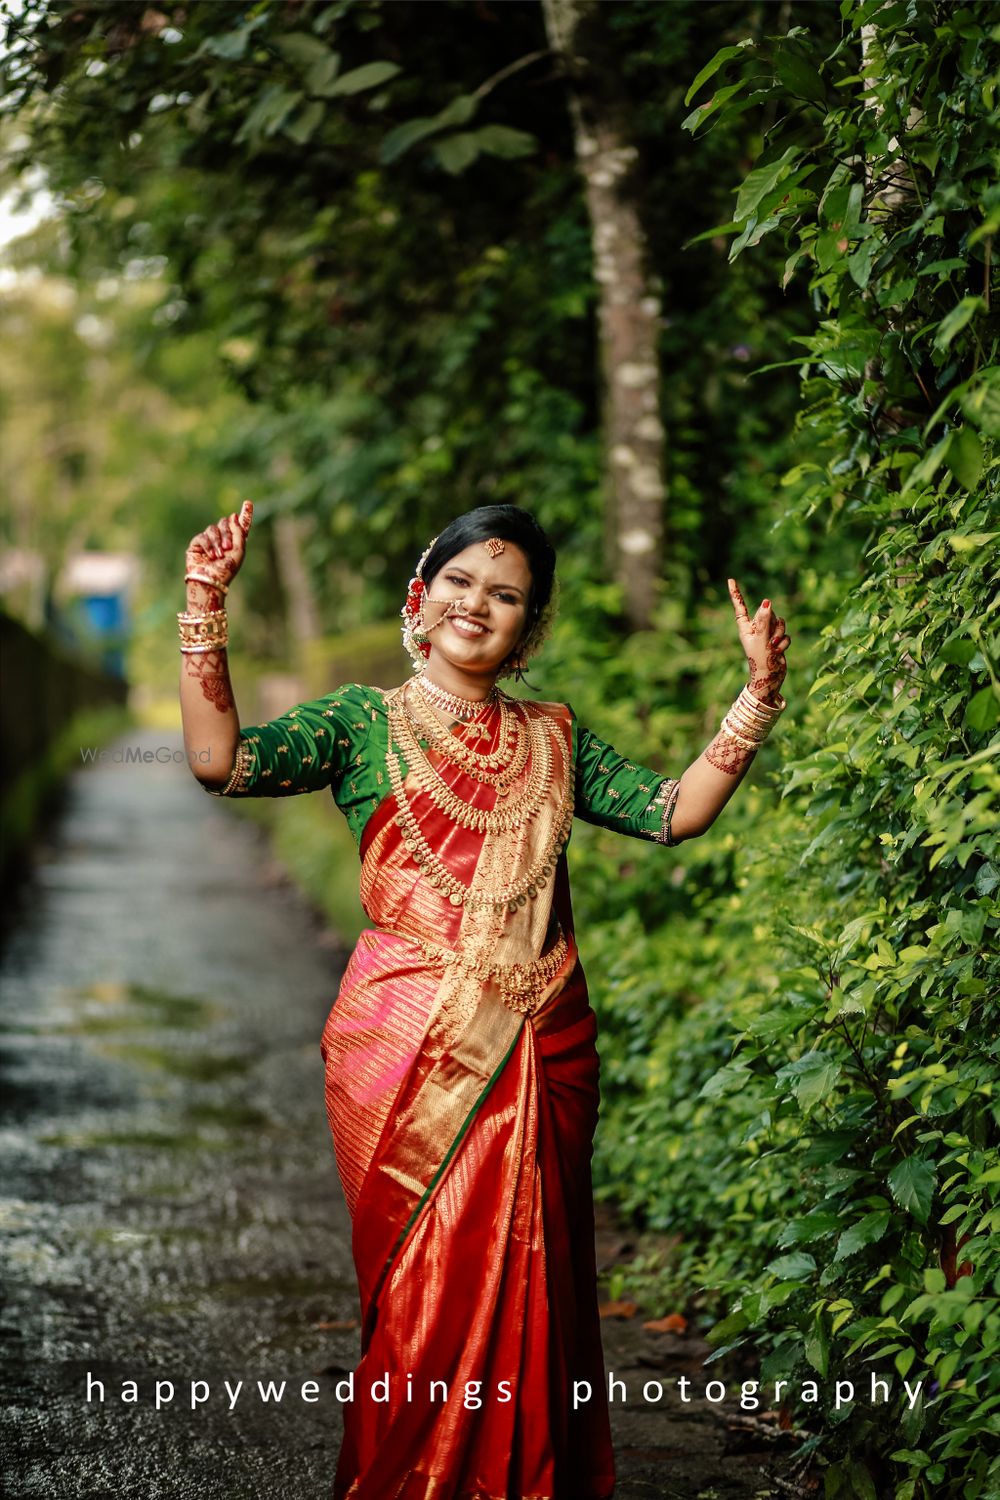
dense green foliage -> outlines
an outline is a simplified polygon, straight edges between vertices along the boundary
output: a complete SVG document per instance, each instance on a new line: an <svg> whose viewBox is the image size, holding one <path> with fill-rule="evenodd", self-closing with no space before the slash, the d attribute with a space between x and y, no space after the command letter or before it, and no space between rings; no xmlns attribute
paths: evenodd
<svg viewBox="0 0 1000 1500"><path fill-rule="evenodd" d="M633 1111L640 1163L663 1125L708 1133L703 1165L718 1174L732 1209L723 1253L707 1255L708 1274L725 1276L732 1300L714 1335L723 1349L751 1339L768 1375L868 1381L870 1369L924 1382L912 1411L897 1378L888 1414L858 1406L829 1419L827 1495L995 1495L1000 1479L988 1442L1000 1425L1000 1164L995 1096L1000 1012L997 830L1000 631L997 618L998 330L990 273L992 239L1000 227L995 94L998 46L972 10L870 4L848 8L844 39L824 55L803 32L720 53L700 81L726 63L739 71L689 118L691 129L748 97L774 101L776 120L736 199L734 256L772 232L786 240L788 275L807 267L819 326L802 344L803 412L813 451L791 476L800 509L862 517L870 527L862 571L823 629L818 669L781 773L782 811L752 830L756 849L737 880L739 919L719 901L723 941L735 943L722 996L741 978L744 1031L734 1058L705 1082L692 1108L691 1039L705 1058L724 1030L715 1001L656 1043L645 1075L651 1100ZM672 1066L680 1073L667 1105L651 1101ZM863 61L860 29L876 27ZM729 1113L722 1150L718 1110Z"/></svg>
<svg viewBox="0 0 1000 1500"><path fill-rule="evenodd" d="M66 270L92 278L162 272L162 297L138 354L155 372L163 346L203 331L254 405L253 416L218 436L215 466L267 476L256 489L258 552L275 515L298 512L310 526L309 561L325 626L338 630L386 613L430 534L471 504L515 498L537 508L563 550L568 577L597 573L602 545L591 251L563 93L535 2L505 5L502 27L484 7L442 3L429 29L418 6L305 2L290 10L275 0L244 6L188 5L182 32L147 22L136 7L111 0L30 0L10 31L7 104L23 133L10 153L15 166L39 159L67 206ZM793 411L792 383L765 376L759 405L745 402L746 366L780 354L777 319L796 312L764 266L727 269L720 240L685 252L683 242L724 215L730 187L720 173L740 150L738 129L692 143L681 131L684 79L735 16L729 4L639 4L609 13L608 38L641 105L633 122L648 189L648 219L664 301L665 422L670 433L668 551L671 586L697 596L734 566L763 578L748 522L769 515L768 453ZM517 157L480 156L448 171L429 149L439 132L399 154L387 147L406 124L472 108L477 122L520 133L534 144ZM380 61L393 64L393 74L351 95L332 92L337 78ZM171 563L160 538L148 561L167 580ZM178 553L189 534L186 511L173 538Z"/></svg>
<svg viewBox="0 0 1000 1500"><path fill-rule="evenodd" d="M293 510L311 525L306 560L327 630L390 614L425 537L468 504L510 497L532 506L562 547L562 614L532 680L634 758L677 772L703 748L743 679L725 574L779 601L792 635L788 713L739 794L707 836L669 852L578 825L571 848L580 939L604 1038L597 1186L670 1247L633 1268L634 1283L659 1312L678 1300L716 1326L717 1347L759 1355L766 1377L788 1377L795 1420L817 1434L828 1496L973 1497L1000 1493L988 1450L1000 1423L1000 1162L997 1151L1000 632L997 615L1000 383L992 258L998 228L996 44L985 9L932 3L760 6L635 3L606 9L607 36L634 99L648 230L663 291L664 420L670 453L667 580L653 633L623 636L620 597L603 575L590 247L560 83L550 69L538 6L510 4L499 32L485 7L444 4L427 30L416 6L339 3L188 5L183 32L143 31L133 5L27 3L16 122L71 208L72 250L59 263L80 278L147 274L162 293L154 318L119 320L116 349L164 399L146 406L156 464L129 448L152 595L167 631L182 545L216 484L256 474L260 541L248 564L242 638L281 659L288 643L269 539L273 519ZM311 890L330 885L325 826L310 845L303 799L287 811ZM838 1378L867 1391L871 1371L892 1384L890 1407L832 1404ZM247 398L222 397L207 371L218 356ZM821 1383L820 1402L794 1402L809 1377ZM171 495L170 449L186 492ZM901 1380L924 1382L911 1411Z"/></svg>

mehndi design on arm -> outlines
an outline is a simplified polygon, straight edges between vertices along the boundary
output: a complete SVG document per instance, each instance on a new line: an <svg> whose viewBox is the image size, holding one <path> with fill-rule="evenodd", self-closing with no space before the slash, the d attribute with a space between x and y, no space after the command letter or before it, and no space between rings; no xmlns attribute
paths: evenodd
<svg viewBox="0 0 1000 1500"><path fill-rule="evenodd" d="M756 751L740 744L721 729L704 753L709 763L726 774L735 776L741 774L753 759Z"/></svg>
<svg viewBox="0 0 1000 1500"><path fill-rule="evenodd" d="M228 671L227 659L224 651L219 650L204 653L183 655L185 673L200 681L203 695L223 715L235 707Z"/></svg>

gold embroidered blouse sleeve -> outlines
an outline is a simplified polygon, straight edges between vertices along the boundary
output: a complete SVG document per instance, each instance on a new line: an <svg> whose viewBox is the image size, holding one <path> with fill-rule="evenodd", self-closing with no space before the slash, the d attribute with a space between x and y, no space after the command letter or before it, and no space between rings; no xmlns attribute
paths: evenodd
<svg viewBox="0 0 1000 1500"><path fill-rule="evenodd" d="M576 724L576 817L630 836L647 838L671 847L675 841L670 828L679 790L679 781L628 760L587 728Z"/></svg>

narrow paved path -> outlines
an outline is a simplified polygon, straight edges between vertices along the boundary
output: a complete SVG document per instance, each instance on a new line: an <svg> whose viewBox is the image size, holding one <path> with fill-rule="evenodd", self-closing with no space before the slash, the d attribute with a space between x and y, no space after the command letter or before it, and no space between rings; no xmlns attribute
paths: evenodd
<svg viewBox="0 0 1000 1500"><path fill-rule="evenodd" d="M356 1361L358 1339L348 1217L339 1191L324 1110L319 1037L339 983L340 954L272 863L259 830L198 790L182 763L104 765L76 772L29 889L13 914L0 970L0 1073L3 1089L0 1222L7 1294L2 1320L3 1492L17 1500L327 1500L341 1429L337 1384ZM623 1500L645 1497L750 1497L760 1455L725 1453L726 1431L702 1404L679 1418L638 1404L616 1415ZM637 1394L662 1361L625 1328L609 1329L609 1359ZM177 742L151 732L130 734L128 743L150 748Z"/></svg>

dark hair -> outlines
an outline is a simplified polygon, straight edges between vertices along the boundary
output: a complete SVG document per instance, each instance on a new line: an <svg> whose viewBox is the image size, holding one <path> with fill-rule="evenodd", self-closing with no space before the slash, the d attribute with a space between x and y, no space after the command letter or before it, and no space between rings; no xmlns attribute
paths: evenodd
<svg viewBox="0 0 1000 1500"><path fill-rule="evenodd" d="M427 586L453 557L468 547L494 537L514 543L524 552L530 568L532 583L528 607L526 638L535 629L552 596L556 557L555 551L544 530L529 512L510 504L481 506L464 514L449 524L436 539L421 569L422 576Z"/></svg>

